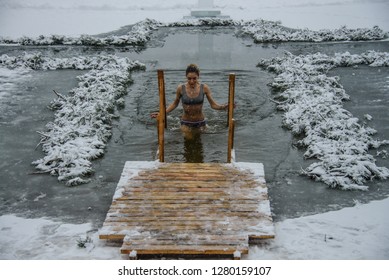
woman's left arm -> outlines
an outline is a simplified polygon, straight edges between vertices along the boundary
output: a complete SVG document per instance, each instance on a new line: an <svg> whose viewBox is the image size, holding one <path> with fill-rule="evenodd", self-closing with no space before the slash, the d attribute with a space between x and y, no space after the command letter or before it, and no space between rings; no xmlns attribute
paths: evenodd
<svg viewBox="0 0 389 280"><path fill-rule="evenodd" d="M221 105L219 104L213 99L211 91L209 87L205 84L204 85L204 94L205 94L212 109L219 110L226 110L228 108L228 104Z"/></svg>

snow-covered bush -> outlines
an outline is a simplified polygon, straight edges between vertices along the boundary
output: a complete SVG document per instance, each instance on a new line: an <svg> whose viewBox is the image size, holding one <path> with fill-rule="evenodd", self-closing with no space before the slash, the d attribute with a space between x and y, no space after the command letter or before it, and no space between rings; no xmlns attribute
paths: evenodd
<svg viewBox="0 0 389 280"><path fill-rule="evenodd" d="M47 36L41 35L35 38L24 36L18 39L14 40L7 38L0 38L0 43L5 44L35 45L74 45L97 46L115 45L120 46L125 45L142 46L148 42L151 32L163 24L154 20L147 19L133 25L131 29L127 34L120 36L113 35L101 38L99 37L88 35L82 35L76 38L72 37L57 35L51 35Z"/></svg>
<svg viewBox="0 0 389 280"><path fill-rule="evenodd" d="M314 31L306 29L294 29L285 27L278 21L267 21L262 19L247 21L236 21L231 19L221 18L202 18L198 19L186 19L171 23L163 23L150 19L146 19L133 25L128 33L120 36L116 35L112 35L105 37L100 37L85 35L76 38L58 35L43 36L43 35L33 38L24 36L16 40L0 37L0 44L40 45L75 45L98 46L106 46L110 45L121 46L144 46L150 39L152 32L160 27L184 27L199 26L216 27L229 26L237 28L236 35L248 35L252 37L256 43L269 42L304 41L310 42L333 41L350 41L373 40L380 40L387 37L386 33L376 26L370 29L366 28L350 29L346 27L342 27L334 30L324 30Z"/></svg>
<svg viewBox="0 0 389 280"><path fill-rule="evenodd" d="M185 19L181 21L173 22L174 23L165 24L162 26L171 27L183 27L202 26L213 27L232 26L232 27L241 25L241 21L235 21L231 19L225 18L188 18L190 19Z"/></svg>
<svg viewBox="0 0 389 280"><path fill-rule="evenodd" d="M386 38L387 34L377 26L370 29L366 28L350 29L346 27L342 27L334 30L324 30L314 31L306 29L292 29L281 25L281 22L277 21L254 20L252 21L248 21L243 23L239 33L249 35L253 38L256 43L269 42L283 42L294 41L311 42L334 41L351 41L374 40L381 40Z"/></svg>
<svg viewBox="0 0 389 280"><path fill-rule="evenodd" d="M46 70L51 69L91 69L87 73L78 77L79 81L78 87L74 89L67 96L57 93L58 98L52 102L51 107L56 111L54 121L46 125L47 131L40 132L42 149L47 154L43 158L32 162L41 172L47 172L58 177L59 181L65 181L68 186L89 182L83 177L93 172L91 160L102 156L107 142L111 135L111 122L114 117L113 113L116 105L122 106L122 96L126 94L126 87L131 82L130 71L137 69L144 68L143 64L111 55L107 56L89 57L57 58L44 57L41 53L26 53L17 57L12 57L5 55L0 56L0 65L6 67L15 68L15 67Z"/></svg>
<svg viewBox="0 0 389 280"><path fill-rule="evenodd" d="M320 53L296 56L288 52L285 56L261 61L257 65L277 74L271 85L277 95L278 109L285 111L283 121L285 126L295 134L306 136L298 142L301 146L306 147L305 158L315 158L319 160L304 170L303 174L321 181L332 187L338 187L345 190L352 189L367 190L366 181L374 178L385 179L389 178L389 170L384 167L377 167L373 156L368 153L369 148L377 148L382 145L389 144L389 140L379 141L372 138L376 131L371 128L363 126L352 114L343 108L342 102L350 98L339 82L339 77L330 77L326 75L327 71L336 67L363 64L374 66L389 66L389 53L383 53L371 51L358 55L352 55L348 52L335 55L331 57Z"/></svg>

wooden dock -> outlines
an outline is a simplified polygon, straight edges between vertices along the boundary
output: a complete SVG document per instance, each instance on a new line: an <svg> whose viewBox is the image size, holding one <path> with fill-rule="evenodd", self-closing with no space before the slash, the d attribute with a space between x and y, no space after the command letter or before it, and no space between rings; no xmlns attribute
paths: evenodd
<svg viewBox="0 0 389 280"><path fill-rule="evenodd" d="M169 163L137 161L128 161L125 166L111 205L100 233L100 239L112 240L122 242L121 253L128 254L132 259L147 255L192 256L201 255L206 257L223 255L239 259L241 255L248 253L250 243L260 239L274 238L274 228L272 220L264 175L263 165L258 163Z"/></svg>

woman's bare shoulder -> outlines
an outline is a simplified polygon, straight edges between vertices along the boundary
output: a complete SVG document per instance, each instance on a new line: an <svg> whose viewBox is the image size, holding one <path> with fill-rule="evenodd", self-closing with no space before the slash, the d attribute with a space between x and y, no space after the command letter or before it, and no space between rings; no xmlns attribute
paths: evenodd
<svg viewBox="0 0 389 280"><path fill-rule="evenodd" d="M184 84L179 84L177 87L176 91L180 93L182 92L182 86L183 88Z"/></svg>
<svg viewBox="0 0 389 280"><path fill-rule="evenodd" d="M208 85L204 83L203 84L203 88L205 93L210 93L211 91Z"/></svg>

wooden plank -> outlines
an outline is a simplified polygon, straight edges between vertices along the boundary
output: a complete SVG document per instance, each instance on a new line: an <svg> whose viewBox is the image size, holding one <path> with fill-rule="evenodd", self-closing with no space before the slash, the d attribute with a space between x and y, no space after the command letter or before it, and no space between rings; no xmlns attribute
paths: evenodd
<svg viewBox="0 0 389 280"><path fill-rule="evenodd" d="M121 251L122 254L128 254L132 251L136 251L138 255L146 254L157 255L161 254L174 255L196 255L200 254L207 255L233 255L237 250L244 254L248 254L248 246L246 247L227 246L221 245L198 246L180 245L182 246L172 245L148 246L134 246L123 244Z"/></svg>
<svg viewBox="0 0 389 280"><path fill-rule="evenodd" d="M135 239L127 240L127 244L133 247L144 246L144 245L153 246L161 246L172 245L172 246L176 245L180 246L184 245L191 246L189 245L196 246L221 245L226 246L242 246L247 245L248 241L247 237L243 239L235 236L233 236L229 239L209 239L205 236L201 239L191 239L189 238L184 240L180 239L179 240L175 239L157 239L153 238L145 239Z"/></svg>
<svg viewBox="0 0 389 280"><path fill-rule="evenodd" d="M242 172L233 168L229 167L226 167L218 165L213 165L215 166L208 165L208 167L205 167L201 165L195 165L183 166L179 164L170 164L170 166L159 167L158 169L148 170L143 170L139 172L140 176L142 174L151 174L155 172L166 173L184 173L197 174L197 173L204 174L212 174L216 172L219 172L225 174L238 174L238 175L242 174Z"/></svg>
<svg viewBox="0 0 389 280"><path fill-rule="evenodd" d="M185 188L198 187L221 188L225 188L226 186L240 188L259 188L266 189L266 185L264 183L256 182L252 180L248 180L228 181L229 182L223 181L209 181L205 182L196 180L188 180L184 182L183 181L173 179L169 181L163 180L157 181L147 182L140 180L133 181L129 182L127 186L124 189L130 190L136 187L151 188L158 188L175 187L180 188L178 187Z"/></svg>
<svg viewBox="0 0 389 280"><path fill-rule="evenodd" d="M250 212L238 212L234 213L226 212L219 212L219 216L212 216L208 217L205 215L200 216L196 213L187 213L180 215L172 216L174 215L160 215L153 217L146 217L141 215L141 213L136 214L130 213L130 216L111 217L107 217L103 225L107 225L110 223L128 223L127 226L131 226L135 223L143 223L144 227L147 227L148 222L156 221L157 219L161 223L174 222L178 219L190 221L199 221L203 222L210 221L225 221L241 223L235 220L239 219L244 221L241 222L244 226L246 220L255 220L259 223L268 220L268 217L260 213L254 214ZM242 230L245 228L243 226ZM225 217L228 216L228 218Z"/></svg>
<svg viewBox="0 0 389 280"><path fill-rule="evenodd" d="M240 234L219 235L205 234L207 235L201 234L182 234L178 235L166 232L153 233L155 234L147 233L138 235L134 235L126 238L125 242L129 243L133 243L135 241L140 242L149 240L150 238L161 241L170 240L177 242L186 241L190 240L194 242L200 242L204 240L212 240L216 242L221 241L221 242L230 241L235 241L236 244L240 244L248 241L248 236Z"/></svg>
<svg viewBox="0 0 389 280"><path fill-rule="evenodd" d="M250 174L237 171L238 170L230 169L210 169L212 168L206 169L197 169L191 168L181 169L177 169L173 167L172 169L160 169L149 171L144 171L138 172L139 176L147 176L156 174L177 176L178 175L184 175L182 174L194 176L199 175L206 176L204 175L212 176L223 175L231 177L232 176L250 175Z"/></svg>
<svg viewBox="0 0 389 280"><path fill-rule="evenodd" d="M244 181L248 181L253 180L244 175L238 175L227 177L224 175L205 176L201 175L186 175L184 174L179 176L171 175L171 176L159 174L151 174L148 176L137 176L131 179L134 180L155 181L168 181L172 180L179 181L184 181L188 180L201 182L201 181L205 182L222 181L229 182Z"/></svg>
<svg viewBox="0 0 389 280"><path fill-rule="evenodd" d="M125 202L131 202L131 208L134 207L134 209L122 210L122 212L135 213L142 211L149 211L150 214L164 213L164 210L172 212L172 211L176 211L177 213L181 213L191 212L193 208L198 208L199 214L210 214L214 212L220 213L227 212L227 213L251 211L252 212L258 211L258 206L254 201L250 201L250 205L241 205L232 200L229 204L227 200L223 203L218 203L212 204L214 201L210 200L185 201L185 207L175 200L169 201L170 203L165 203L168 201L164 200L155 202L151 205L142 205L148 201L146 200L126 200ZM204 206L203 203L208 203L209 205ZM242 200L241 203L244 203L248 201ZM126 206L121 206L122 209ZM144 212L146 216L148 213Z"/></svg>
<svg viewBox="0 0 389 280"><path fill-rule="evenodd" d="M174 204L178 205L183 204L189 204L186 206L192 206L204 203L219 205L221 205L214 202L217 197L207 197L197 198L195 197L182 199L181 201L177 200L180 197L172 198L168 199L168 198L164 199L160 196L158 200L156 197L149 196L150 197L137 198L127 197L119 198L111 204L118 205L123 204L126 200L129 203L139 203L143 204L148 201L152 198L153 199L151 203L154 205L157 204ZM255 203L256 201L253 197L253 199L244 198L238 199L234 199L230 197L225 197L222 202L226 203L230 203L230 205L244 203Z"/></svg>
<svg viewBox="0 0 389 280"><path fill-rule="evenodd" d="M258 240L270 239L274 239L275 237L275 235L271 234L273 235L267 234L258 234L256 235L249 235L249 244Z"/></svg>
<svg viewBox="0 0 389 280"><path fill-rule="evenodd" d="M120 203L116 202L111 206L112 212L120 212L125 213L129 212L148 211L153 212L160 211L159 213L164 213L164 211L159 210L174 211L180 211L184 213L194 211L201 211L198 213L212 213L220 208L220 211L225 212L226 210L230 210L230 212L234 212L247 211L256 212L258 208L258 204L254 201L242 201L247 203L244 204L234 201L231 202L227 201L218 201L218 202L206 200L187 201L179 202L175 201L168 203L165 201L161 201L162 203L153 202L153 205L145 204L140 201L132 201L131 207L127 204L128 200L127 200Z"/></svg>
<svg viewBox="0 0 389 280"><path fill-rule="evenodd" d="M104 240L120 241L122 242L126 236L126 234L122 233L112 233L108 234L102 233L103 234L99 234L99 239ZM274 235L264 234L256 234L258 235L250 234L252 235L248 235L249 239L249 244L253 242L257 242L259 240L269 239L273 239L275 237ZM197 231L197 233L201 233L201 231ZM196 233L196 231L193 231L193 233Z"/></svg>
<svg viewBox="0 0 389 280"><path fill-rule="evenodd" d="M189 168L208 169L213 168L217 169L230 168L229 166L222 166L218 163L167 163L165 164L157 167L161 170L164 169L172 169L173 166L175 168L173 169L181 168L185 168L183 169Z"/></svg>
<svg viewBox="0 0 389 280"><path fill-rule="evenodd" d="M166 196L171 195L184 195L187 197L198 195L203 195L207 194L210 195L229 196L238 194L250 197L257 196L268 195L259 189L241 188L237 189L225 188L210 188L199 186L194 186L189 188L185 187L180 187L152 188L135 187L132 189L124 189L122 192L123 196L127 196L130 195L138 197L146 196L150 196L158 194L162 194ZM195 192L195 194L189 194L186 192Z"/></svg>
<svg viewBox="0 0 389 280"><path fill-rule="evenodd" d="M174 229L170 228L165 232L158 229L154 229L153 234L162 232L172 234L178 235L182 235L185 228L185 233L186 234L193 234L216 235L232 235L241 234L242 232L246 233L249 237L249 241L253 241L257 240L264 239L274 238L274 234L270 234L267 232L259 228L257 229L243 230L245 229L237 230L230 230L226 231L225 229L213 230L201 228L192 228L186 227L186 228L181 227ZM151 230L145 231L140 230L131 228L113 227L108 227L110 232L102 232L100 235L100 239L109 239L120 240L122 241L124 237L128 238L132 238L132 235L127 234L131 231L135 231L138 233L145 234L145 235L149 234Z"/></svg>
<svg viewBox="0 0 389 280"><path fill-rule="evenodd" d="M145 229L158 227L162 230L166 228L177 227L197 227L195 228L202 227L206 228L213 227L220 227L216 229L218 230L223 227L228 228L232 230L236 229L244 231L249 228L257 227L261 221L264 225L268 219L264 218L257 218L253 217L244 219L244 221L239 222L239 220L243 220L242 217L237 217L231 218L228 221L220 219L194 219L183 221L178 222L174 219L158 220L146 220L130 219L122 218L112 219L104 222L104 226L109 226L113 228L127 229L136 228L140 228ZM122 224L125 223L125 226Z"/></svg>
<svg viewBox="0 0 389 280"><path fill-rule="evenodd" d="M259 236L265 233L259 233L260 227L257 228L253 225L247 228L244 228L240 225L236 225L226 224L214 222L206 222L208 223L186 224L174 224L170 223L156 224L148 225L147 230L150 231L170 231L179 234L183 232L188 233L197 232L203 232L208 234L213 233L211 234L235 233L245 232L252 236ZM112 225L109 222L108 226L114 235L120 235L124 233L132 230L137 231L145 231L144 225L135 225L132 227L124 227L120 224ZM108 233L104 235L109 235Z"/></svg>
<svg viewBox="0 0 389 280"><path fill-rule="evenodd" d="M223 182L207 182L205 185L197 181L191 181L187 183L183 183L182 181L173 181L165 182L167 181L151 182L141 182L133 182L126 187L123 188L123 191L131 191L135 192L141 190L150 192L151 191L163 191L168 190L177 191L181 190L194 191L196 190L190 190L193 189L219 191L225 191L227 186L230 192L231 190L244 191L251 191L252 189L256 189L261 190L267 187L263 184L259 185L254 182L243 182L245 181L234 182L233 187L231 183L227 184Z"/></svg>
<svg viewBox="0 0 389 280"><path fill-rule="evenodd" d="M176 204L182 202L177 200L181 200L183 201L187 200L191 201L196 200L196 201L201 200L215 200L220 199L224 201L238 201L242 200L249 201L259 201L252 195L247 195L239 193L232 193L229 195L224 193L206 192L197 192L192 197L188 197L188 193L177 192L175 193L160 193L156 192L144 193L140 192L135 195L130 193L129 194L125 193L122 197L119 198L115 201L132 200L142 200L153 199L153 201L168 200L175 200ZM258 195L259 196L267 196L266 194Z"/></svg>
<svg viewBox="0 0 389 280"><path fill-rule="evenodd" d="M229 218L228 220L222 219L202 219L180 220L149 220L147 221L129 218L120 218L112 219L105 221L104 225L106 226L117 227L122 228L123 223L125 223L125 228L132 228L141 227L147 229L158 228L158 227L162 230L170 228L211 228L215 227L218 231L221 228L225 228L233 230L235 229L244 231L245 229L257 226L260 221L260 219L252 217L244 219L244 220L240 217L233 218Z"/></svg>
<svg viewBox="0 0 389 280"><path fill-rule="evenodd" d="M157 194L166 196L171 195L183 195L188 198L196 197L196 195L217 195L223 197L231 197L235 195L247 196L249 198L253 198L259 197L260 199L267 198L267 192L260 188L242 187L229 188L225 187L209 188L205 185L197 185L189 186L165 187L157 187L153 188L152 186L146 188L139 186L132 189L122 188L121 193L125 196L131 196L138 197L153 196Z"/></svg>
<svg viewBox="0 0 389 280"><path fill-rule="evenodd" d="M131 212L146 211L163 213L165 211L159 211L161 210L181 212L186 213L184 212L198 211L203 214L206 213L211 213L219 209L223 212L230 210L230 212L250 211L254 212L258 210L258 204L255 203L255 201L240 201L243 202L248 202L243 205L235 201L231 201L215 202L211 200L196 200L180 202L174 201L168 201L164 200L150 204L145 204L140 200L136 201L131 201L131 208L126 204L116 204L112 206L112 212L117 212L119 211L124 213ZM129 200L124 200L123 202L129 202ZM197 210L192 209L196 208ZM207 203L207 205L203 204Z"/></svg>
<svg viewBox="0 0 389 280"><path fill-rule="evenodd" d="M141 211L138 211L139 216L134 216L134 212L120 213L108 213L105 222L117 221L119 219L135 219L140 220L145 222L150 221L157 219L163 221L175 220L179 218L190 220L196 220L194 219L203 220L225 220L225 216L222 214L227 214L229 218L241 218L243 217L249 219L253 218L258 219L262 217L268 217L262 213L250 211L241 212L237 212L229 211L226 213L226 211L221 211L218 213L210 213L207 211L200 211L183 212L169 211L168 213L160 212L154 212L146 213L152 215L141 215Z"/></svg>
<svg viewBox="0 0 389 280"><path fill-rule="evenodd" d="M235 168L223 167L212 166L206 167L202 167L194 165L189 166L185 167L180 167L180 165L178 165L172 164L170 168L161 168L149 170L140 171L139 174L142 175L155 174L153 173L157 172L165 174L178 174L182 173L193 174L220 174L233 175L250 174L250 173L234 169Z"/></svg>

